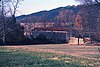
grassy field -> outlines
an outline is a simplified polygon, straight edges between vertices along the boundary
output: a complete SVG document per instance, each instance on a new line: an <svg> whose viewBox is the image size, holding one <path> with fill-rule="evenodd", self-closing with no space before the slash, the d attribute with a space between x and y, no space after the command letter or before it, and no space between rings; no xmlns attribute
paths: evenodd
<svg viewBox="0 0 100 67"><path fill-rule="evenodd" d="M65 44L57 45L57 44L55 45L36 45L20 46L1 46L0 49L0 67L100 67L100 51L99 53L98 48L100 48L99 46L69 46Z"/></svg>

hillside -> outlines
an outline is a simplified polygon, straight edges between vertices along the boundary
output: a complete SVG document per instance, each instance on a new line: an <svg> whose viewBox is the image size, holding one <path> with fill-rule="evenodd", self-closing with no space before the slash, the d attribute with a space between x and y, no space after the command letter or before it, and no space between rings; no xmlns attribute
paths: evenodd
<svg viewBox="0 0 100 67"><path fill-rule="evenodd" d="M24 15L17 17L17 21L20 22L24 23L25 22L31 23L36 22L75 22L75 19L76 15L80 10L80 6L68 6L64 7L60 7L49 11L42 11L35 13L30 14L28 15Z"/></svg>

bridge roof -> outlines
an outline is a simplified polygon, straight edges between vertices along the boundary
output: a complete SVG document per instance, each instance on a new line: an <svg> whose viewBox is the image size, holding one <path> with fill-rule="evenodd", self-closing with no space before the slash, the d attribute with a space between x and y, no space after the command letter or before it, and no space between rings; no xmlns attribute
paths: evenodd
<svg viewBox="0 0 100 67"><path fill-rule="evenodd" d="M33 30L42 31L40 30L45 31L72 31L74 29L67 27L38 27L33 29Z"/></svg>

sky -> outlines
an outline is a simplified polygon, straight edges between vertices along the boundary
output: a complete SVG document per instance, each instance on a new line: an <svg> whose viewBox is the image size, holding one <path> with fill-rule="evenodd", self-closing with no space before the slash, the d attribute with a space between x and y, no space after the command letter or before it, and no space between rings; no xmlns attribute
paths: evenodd
<svg viewBox="0 0 100 67"><path fill-rule="evenodd" d="M18 16L21 15L25 15L37 12L45 10L49 10L54 9L60 7L64 7L68 5L77 5L78 3L74 0L25 0L22 2L21 3L19 6L18 11L16 15Z"/></svg>

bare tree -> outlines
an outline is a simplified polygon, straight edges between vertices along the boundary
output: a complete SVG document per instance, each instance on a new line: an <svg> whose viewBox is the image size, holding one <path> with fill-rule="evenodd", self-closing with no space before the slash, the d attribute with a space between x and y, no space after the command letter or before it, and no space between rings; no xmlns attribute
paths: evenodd
<svg viewBox="0 0 100 67"><path fill-rule="evenodd" d="M75 23L74 25L76 30L78 31L77 35L78 39L78 46L80 43L79 44L80 37L82 37L83 28L82 23L82 17L78 14L76 18Z"/></svg>
<svg viewBox="0 0 100 67"><path fill-rule="evenodd" d="M93 37L96 36L96 34L100 31L96 28L98 28L98 23L97 19L100 19L99 14L99 10L98 6L100 5L100 0L75 0L81 2L83 4L81 16L82 16L82 21L83 23L82 24L84 28L85 33L89 33L88 34L91 39L95 38ZM92 39L91 42L92 44Z"/></svg>
<svg viewBox="0 0 100 67"><path fill-rule="evenodd" d="M16 23L15 13L16 15L17 7L18 9L20 2L23 0L0 0L0 8L1 14L0 15L1 17L0 22L1 20L0 24L1 22L0 27L1 25L0 30L1 37L0 37L3 42L4 45L6 41L6 36L8 33L13 31L15 29L11 29L15 27L12 27L15 25L12 25Z"/></svg>

